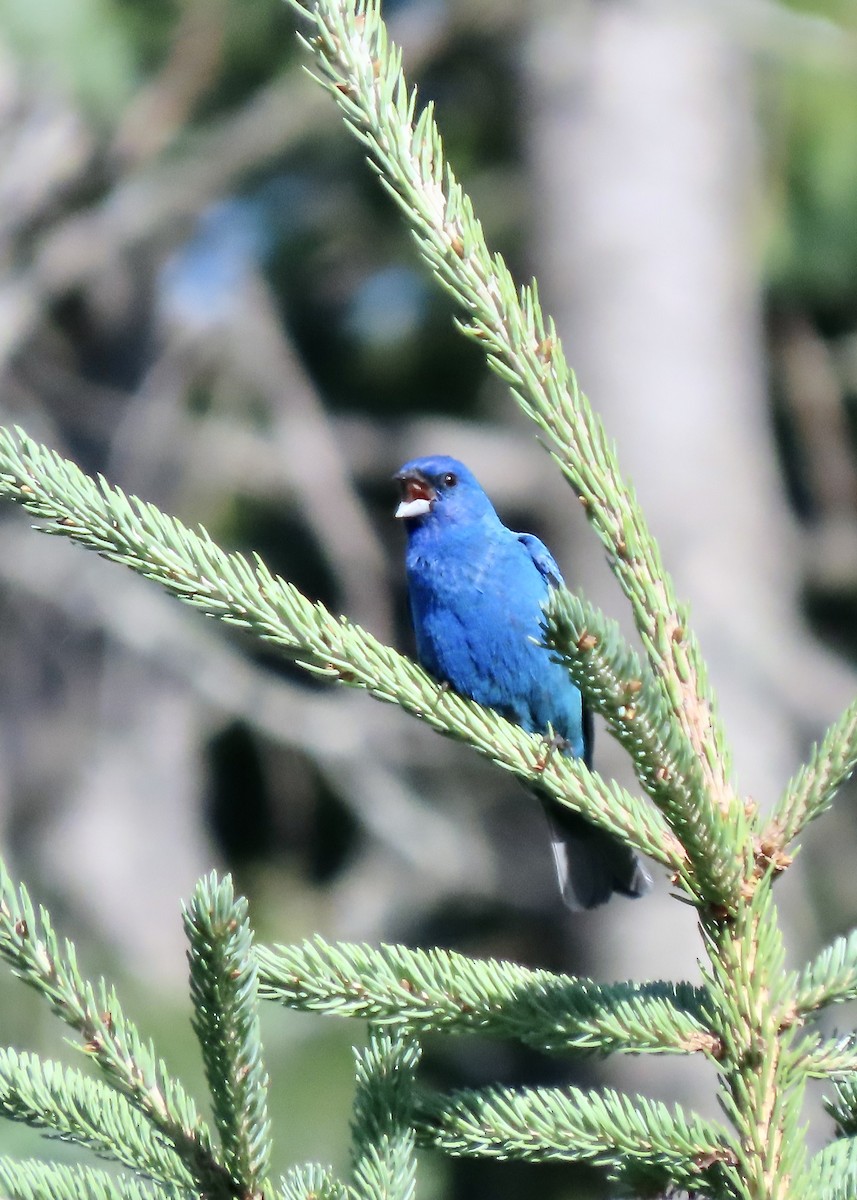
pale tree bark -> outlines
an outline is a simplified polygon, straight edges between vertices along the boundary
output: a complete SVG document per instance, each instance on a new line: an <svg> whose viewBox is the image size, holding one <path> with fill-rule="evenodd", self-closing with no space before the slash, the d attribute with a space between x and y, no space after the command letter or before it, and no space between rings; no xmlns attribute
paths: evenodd
<svg viewBox="0 0 857 1200"><path fill-rule="evenodd" d="M198 698L163 666L145 665L138 656L110 645L101 681L101 713L79 773L70 779L63 807L43 833L42 861L60 888L103 940L125 950L132 947L130 964L149 984L174 986L186 948L177 899L188 896L196 881L218 860L202 829L199 806L188 799L202 795L204 767L200 752L205 732Z"/></svg>
<svg viewBox="0 0 857 1200"><path fill-rule="evenodd" d="M752 62L715 16L700 7L642 0L572 5L548 0L535 11L526 61L527 130L531 172L534 269L584 389L602 414L684 599L688 599L733 744L738 785L767 806L793 771L807 735L815 737L853 696L852 675L814 643L798 612L799 537L784 497L766 405L757 241L759 132L754 112ZM637 905L613 904L590 925L595 971L608 976L695 976L693 913L668 899L668 887L660 880L655 896ZM574 582L618 616L622 606L594 540L580 535L573 550ZM800 876L786 879L782 891L790 924L801 926L794 948L813 932ZM676 1075L671 1089L696 1093L698 1080ZM602 737L597 758L601 768L614 768Z"/></svg>

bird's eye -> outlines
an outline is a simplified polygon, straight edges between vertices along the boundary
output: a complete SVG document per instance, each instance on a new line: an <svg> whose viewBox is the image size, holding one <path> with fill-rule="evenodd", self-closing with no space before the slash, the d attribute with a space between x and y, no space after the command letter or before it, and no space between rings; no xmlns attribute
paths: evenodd
<svg viewBox="0 0 857 1200"><path fill-rule="evenodd" d="M458 481L458 477L452 472L444 474L443 481L444 485L449 488L455 487Z"/></svg>

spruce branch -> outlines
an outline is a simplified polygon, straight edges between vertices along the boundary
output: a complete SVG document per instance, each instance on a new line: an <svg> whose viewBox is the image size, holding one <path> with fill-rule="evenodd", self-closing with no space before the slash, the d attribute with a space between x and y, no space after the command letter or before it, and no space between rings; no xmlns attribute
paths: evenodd
<svg viewBox="0 0 857 1200"><path fill-rule="evenodd" d="M48 1000L53 1011L82 1037L84 1051L111 1084L141 1112L190 1169L199 1187L216 1197L231 1195L231 1179L216 1159L207 1128L181 1085L170 1077L162 1061L156 1058L152 1045L143 1041L135 1027L124 1015L116 993L101 980L96 990L80 977L75 948L66 938L61 944L44 907L36 914L25 887L15 888L0 861L0 956L8 962L16 975Z"/></svg>
<svg viewBox="0 0 857 1200"><path fill-rule="evenodd" d="M169 592L211 616L247 630L293 656L309 671L369 691L376 699L398 704L440 732L465 741L486 757L632 845L676 873L681 873L687 854L656 808L567 756L552 753L544 738L526 733L497 714L442 688L414 663L347 620L335 616L268 571L261 561L223 552L202 529L198 534L148 504L83 474L74 464L32 441L22 432L0 428L0 494L18 502L46 523L42 531L65 536L157 582Z"/></svg>
<svg viewBox="0 0 857 1200"><path fill-rule="evenodd" d="M857 1035L852 1033L825 1039L819 1039L814 1043L801 1047L799 1067L807 1077L821 1079L854 1074L857 1070Z"/></svg>
<svg viewBox="0 0 857 1200"><path fill-rule="evenodd" d="M728 780L728 755L699 648L631 488L622 481L615 452L565 359L553 321L543 317L535 284L517 289L502 256L490 253L470 202L443 157L442 143L430 102L417 117L417 98L402 76L400 50L389 42L377 0L290 0L309 23L303 41L313 55L322 85L329 89L387 189L399 205L431 270L466 312L461 328L481 345L493 370L508 382L523 410L535 421L550 452L576 492L608 554L610 564L631 605L652 668L669 696L675 718L706 779L701 820L708 824L719 816L732 827L736 849L744 846L722 886L736 892L753 867L744 808Z"/></svg>
<svg viewBox="0 0 857 1200"><path fill-rule="evenodd" d="M501 1088L462 1092L423 1101L416 1126L420 1144L438 1148L449 1154L533 1161L561 1160L593 1163L607 1168L616 1177L641 1168L661 1173L663 1186L671 1184L707 1192L706 1177L735 1162L735 1154L726 1132L715 1125L640 1096L630 1096L611 1090L592 1092L574 1088L542 1088L519 1091Z"/></svg>
<svg viewBox="0 0 857 1200"><path fill-rule="evenodd" d="M838 937L804 968L794 985L794 1011L797 1016L809 1014L829 1005L848 1001L857 998L857 930L845 937Z"/></svg>
<svg viewBox="0 0 857 1200"><path fill-rule="evenodd" d="M784 968L785 951L772 894L773 869L768 872L732 920L723 921L710 914L702 913L701 928L708 952L707 978L713 1026L722 1039L720 1104L735 1126L738 1166L735 1175L739 1196L763 1200L798 1196L805 1177L805 1142L798 1134L805 1077L797 1068L800 1057L794 1013L794 982Z"/></svg>
<svg viewBox="0 0 857 1200"><path fill-rule="evenodd" d="M369 1047L356 1053L357 1084L352 1121L352 1182L349 1191L353 1200L414 1200L416 1161L413 1122L413 1078L419 1058L419 1044L402 1034L371 1028Z"/></svg>
<svg viewBox="0 0 857 1200"><path fill-rule="evenodd" d="M836 1121L836 1131L838 1137L857 1138L857 1078L846 1077L835 1082L835 1097L825 1099L824 1106L826 1110Z"/></svg>
<svg viewBox="0 0 857 1200"><path fill-rule="evenodd" d="M838 1138L825 1147L813 1157L810 1164L809 1193L811 1200L853 1200L857 1193L857 1138Z"/></svg>
<svg viewBox="0 0 857 1200"><path fill-rule="evenodd" d="M700 906L700 922L712 971L711 1004L725 1048L721 1064L724 1100L736 1131L737 1167L728 1169L727 1189L744 1200L792 1200L805 1179L804 1142L799 1136L802 1081L794 1072L794 1034L787 1020L781 938L770 893L776 861L765 856L755 807L738 796L731 785L728 753L698 647L631 489L621 481L615 454L565 360L553 323L543 317L535 287L516 288L502 259L488 253L480 225L444 159L430 104L416 117L417 99L401 75L399 51L388 43L377 0L291 0L309 23L305 39L321 76L393 197L397 200L431 269L464 308L463 330L481 343L494 370L507 380L581 500L631 606L649 665L692 759L698 763L704 785L689 824L697 823L696 845L686 847L696 882L708 903ZM710 835L719 820L723 826L723 841ZM709 873L705 847L716 851ZM716 862L718 845L728 851L723 861Z"/></svg>
<svg viewBox="0 0 857 1200"><path fill-rule="evenodd" d="M386 1031L370 1026L369 1046L356 1052L357 1083L352 1118L352 1155L351 1186L347 1189L327 1170L314 1164L292 1170L282 1184L282 1200L414 1200L416 1164L413 1124L413 1095L414 1075L419 1059L419 1045L402 1031Z"/></svg>
<svg viewBox="0 0 857 1200"><path fill-rule="evenodd" d="M347 1188L335 1178L330 1170L317 1164L310 1164L291 1169L286 1177L281 1180L280 1195L283 1200L348 1200Z"/></svg>
<svg viewBox="0 0 857 1200"><path fill-rule="evenodd" d="M770 853L782 852L807 824L821 815L830 807L838 791L851 775L857 765L857 702L856 700L828 730L821 742L814 746L809 761L799 769L781 797L771 816L762 838L763 848L768 847Z"/></svg>
<svg viewBox="0 0 857 1200"><path fill-rule="evenodd" d="M64 1140L88 1147L100 1155L117 1161L163 1183L189 1189L194 1188L194 1178L169 1145L165 1144L142 1114L123 1096L100 1080L88 1078L80 1071L9 1048L0 1050L0 1113L8 1118L48 1131Z"/></svg>
<svg viewBox="0 0 857 1200"><path fill-rule="evenodd" d="M215 873L199 882L183 916L189 945L191 996L194 1007L193 1025L201 1046L212 1102L213 1114L220 1138L224 1162L241 1197L259 1197L269 1167L270 1125L267 1109L267 1076L263 1064L259 1022L256 967L246 898L235 897L230 876L219 881Z"/></svg>
<svg viewBox="0 0 857 1200"><path fill-rule="evenodd" d="M612 734L629 754L639 781L663 813L690 856L696 876L682 879L688 890L714 903L726 899L720 890L721 881L728 878L736 857L730 829L719 819L708 822L699 817L705 810L700 801L706 787L699 762L692 756L658 680L624 639L618 624L581 597L560 586L552 589L545 610L545 644L565 667L589 704L604 718Z"/></svg>
<svg viewBox="0 0 857 1200"><path fill-rule="evenodd" d="M404 1025L413 1033L469 1033L511 1038L545 1052L607 1054L612 1052L678 1054L698 1052L717 1057L721 1043L705 1024L705 996L689 984L604 985L495 960L477 960L443 950L418 950L398 945L375 947L343 943L329 944L318 938L295 946L257 947L261 996L298 1010L367 1019L377 1024Z"/></svg>
<svg viewBox="0 0 857 1200"><path fill-rule="evenodd" d="M34 1159L22 1160L0 1157L0 1191L6 1200L124 1200L197 1200L198 1192L148 1184L133 1178L87 1167L48 1163Z"/></svg>

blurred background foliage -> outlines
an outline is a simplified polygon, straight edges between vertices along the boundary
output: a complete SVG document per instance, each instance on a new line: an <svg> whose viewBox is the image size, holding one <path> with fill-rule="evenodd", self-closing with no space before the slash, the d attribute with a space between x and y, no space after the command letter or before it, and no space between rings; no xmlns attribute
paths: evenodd
<svg viewBox="0 0 857 1200"><path fill-rule="evenodd" d="M454 452L477 470L509 523L547 537L571 581L621 613L575 507L501 388L453 326L451 304L422 269L398 216L325 96L302 73L293 12L278 0L0 0L0 415L115 482L206 528L227 547L258 550L275 570L407 650L410 646L391 473L413 453ZM857 625L857 11L851 1L732 0L713 6L654 0L388 0L384 9L423 99L435 100L449 159L471 193L490 240L522 279L536 270L584 385L602 409L696 618L735 738L738 775L764 803L854 691ZM86 968L119 976L142 1024L178 1071L201 1077L188 1021L178 901L211 865L234 870L263 939L339 938L435 944L603 977L695 974L692 914L669 902L666 880L651 900L570 918L555 895L542 819L513 783L394 711L322 686L238 636L207 624L138 580L69 546L35 538L18 512L0 519L0 831L5 856L79 944ZM280 1167L314 1157L344 1165L354 1030L294 1014L265 1014ZM795 957L855 922L853 795L813 837L782 892ZM427 1163L425 1197L598 1196L598 1179L565 1169ZM441 1083L553 1081L597 1075L498 1045L436 1042L426 1070ZM5 1039L60 1054L52 1023L6 978L0 984ZM664 1097L701 1099L706 1076L641 1060L611 1078ZM32 1146L28 1132L0 1129L3 1150ZM622 774L602 738L598 766Z"/></svg>

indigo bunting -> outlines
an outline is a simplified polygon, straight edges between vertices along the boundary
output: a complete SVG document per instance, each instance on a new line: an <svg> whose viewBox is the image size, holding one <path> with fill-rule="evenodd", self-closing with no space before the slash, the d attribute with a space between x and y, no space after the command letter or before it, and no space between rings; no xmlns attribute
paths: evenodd
<svg viewBox="0 0 857 1200"><path fill-rule="evenodd" d="M402 498L395 515L404 520L407 533L406 565L410 604L419 662L430 674L459 693L493 709L530 732L557 735L564 751L591 765L592 723L579 692L566 671L542 644L543 607L550 585L561 585L560 571L547 548L534 535L515 533L505 527L473 474L455 458L433 455L407 462L396 475ZM563 899L570 909L588 909L606 902L614 891L633 898L645 893L652 881L631 849L546 795L540 794L549 822L554 860Z"/></svg>

